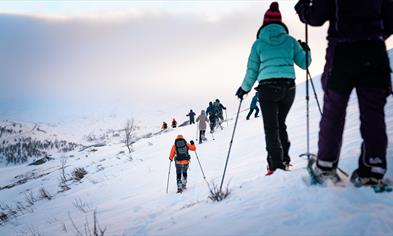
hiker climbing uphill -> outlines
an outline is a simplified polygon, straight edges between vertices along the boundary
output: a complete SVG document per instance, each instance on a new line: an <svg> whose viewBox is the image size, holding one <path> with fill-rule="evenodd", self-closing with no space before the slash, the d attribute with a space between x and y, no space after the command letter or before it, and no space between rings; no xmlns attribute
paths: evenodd
<svg viewBox="0 0 393 236"><path fill-rule="evenodd" d="M226 107L222 104L221 103L219 99L216 99L213 105L216 115L216 117L217 123L215 124L219 124L221 127L221 123L224 122L223 111L224 110L226 110Z"/></svg>
<svg viewBox="0 0 393 236"><path fill-rule="evenodd" d="M215 108L213 104L213 102L209 102L209 105L207 109L206 108L206 113L208 116L210 124L210 133L214 133L215 125L216 127L217 117L217 113Z"/></svg>
<svg viewBox="0 0 393 236"><path fill-rule="evenodd" d="M252 47L248 62L246 75L241 86L235 94L242 100L244 95L250 92L255 82L257 81L260 83L256 89L259 93L259 100L263 118L267 153L268 171L266 175L272 175L276 169L286 170L290 165L289 149L290 145L285 121L289 111L294 101L296 88L295 85L295 76L294 63L303 69L306 69L306 50L310 51L305 42L299 42L289 35L287 27L282 21L278 3L273 1L264 16L263 24L258 31L257 38ZM308 61L311 62L311 56L308 52Z"/></svg>
<svg viewBox="0 0 393 236"><path fill-rule="evenodd" d="M190 125L193 124L195 124L195 118L194 120L196 113L194 112L193 111L191 108L190 112L185 116L189 117L189 121Z"/></svg>
<svg viewBox="0 0 393 236"><path fill-rule="evenodd" d="M175 119L174 117L171 124L172 128L176 128L177 126L177 121Z"/></svg>
<svg viewBox="0 0 393 236"><path fill-rule="evenodd" d="M175 161L176 169L177 192L177 193L181 193L182 191L186 189L187 181L187 172L189 167L189 163L190 157L189 150L194 151L196 151L196 147L193 141L191 140L189 145L182 135L178 135L171 149L169 158L172 163L173 159Z"/></svg>
<svg viewBox="0 0 393 236"><path fill-rule="evenodd" d="M324 92L324 100L323 111L319 127L318 154L316 160L310 160L309 165L313 177L318 183L322 183L329 179L336 183L340 181L337 171L345 123L346 109L352 90L356 89L358 99L361 125L360 130L362 141L358 167L352 174L351 181L357 186L368 185L383 191L385 184L383 178L387 170L386 156L388 141L385 119L385 105L391 89L391 70L386 49L385 41L393 32L393 0L371 0L357 1L353 0L339 1L330 1L314 0L310 6L310 0L300 0L295 7L301 21L312 26L321 26L328 20L330 24L328 31L328 47L326 53L326 63L324 72L321 79Z"/></svg>
<svg viewBox="0 0 393 236"><path fill-rule="evenodd" d="M259 109L257 105L258 101L259 92L256 92L250 104L250 110L246 118L246 120L249 120L250 117L255 110L255 118L260 117L258 116L259 112Z"/></svg>
<svg viewBox="0 0 393 236"><path fill-rule="evenodd" d="M199 144L203 143L202 142L207 140L206 136L205 138L205 134L207 127L207 123L208 125L209 121L204 110L202 110L200 115L197 118L198 125L199 129Z"/></svg>

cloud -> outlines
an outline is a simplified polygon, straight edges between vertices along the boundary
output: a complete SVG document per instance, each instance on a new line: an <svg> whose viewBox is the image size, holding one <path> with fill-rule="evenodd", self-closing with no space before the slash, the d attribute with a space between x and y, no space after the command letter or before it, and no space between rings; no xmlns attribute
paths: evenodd
<svg viewBox="0 0 393 236"><path fill-rule="evenodd" d="M219 12L212 10L197 13L193 12L137 9L134 13L126 9L123 16L113 12L113 19L104 14L100 17L68 17L64 19L40 16L0 14L0 78L0 98L8 98L28 101L49 99L53 101L59 100L103 102L108 101L126 101L132 106L146 106L150 104L170 106L184 106L184 104L204 104L216 97L231 97L243 78L250 49L263 16L260 8L243 7ZM297 20L292 8L282 9L283 18L288 24L291 34L298 38L303 37L303 25ZM312 29L312 47L322 60L326 41L320 39L326 29ZM313 60L314 65L323 66L323 61Z"/></svg>

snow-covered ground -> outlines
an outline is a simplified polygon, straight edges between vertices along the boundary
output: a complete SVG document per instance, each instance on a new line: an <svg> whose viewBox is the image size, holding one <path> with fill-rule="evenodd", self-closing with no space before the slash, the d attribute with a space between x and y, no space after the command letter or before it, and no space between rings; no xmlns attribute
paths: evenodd
<svg viewBox="0 0 393 236"><path fill-rule="evenodd" d="M266 155L262 119L245 120L246 112L241 112L229 162L225 186L228 182L232 194L222 202L208 201L208 187L202 176L194 152L190 167L187 191L183 194L176 194L175 169L172 164L169 193L165 192L169 163L168 156L175 137L182 133L187 140L196 139L196 126L187 126L142 139L133 145L134 151L130 156L120 137L108 137L103 147L80 148L68 153L53 154L56 159L39 166L16 165L0 168L0 188L15 183L14 187L0 190L0 213L19 207L16 214L7 221L1 221L0 235L76 235L78 228L83 236L86 228L93 228L93 210L97 211L98 222L102 228L106 227L106 235L393 235L393 199L391 193L375 194L371 189L363 188L358 189L347 183L345 187L307 187L302 179L307 175L305 168L306 161L298 156L306 151L306 124L304 84L299 84L297 97L288 118L288 130L292 144L290 154L294 165L291 172L277 171L273 176L265 177L266 165ZM197 152L209 182L219 183L222 174L234 122L234 110L228 112L229 123L224 123L224 130L218 130L213 137L208 135L208 142L197 146ZM356 168L361 144L357 103L354 96L349 104L340 164L341 168L350 173ZM390 96L386 108L387 131L389 137L387 177L393 178L393 97ZM68 180L69 191L60 191L61 158L66 158L65 172L68 179L75 168L82 167L89 173L80 181ZM316 153L319 115L314 99L311 95L311 151ZM52 195L51 200L38 198L41 187ZM321 101L322 97L318 78L314 80ZM251 95L244 102L243 109L248 107ZM36 200L32 205L27 203L31 196ZM56 132L56 127L52 127L51 133Z"/></svg>

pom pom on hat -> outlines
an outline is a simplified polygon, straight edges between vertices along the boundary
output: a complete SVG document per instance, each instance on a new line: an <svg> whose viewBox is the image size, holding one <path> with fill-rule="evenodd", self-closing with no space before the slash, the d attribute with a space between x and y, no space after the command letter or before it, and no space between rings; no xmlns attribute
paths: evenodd
<svg viewBox="0 0 393 236"><path fill-rule="evenodd" d="M282 22L281 14L279 10L279 6L278 2L272 2L269 8L266 12L264 16L263 24L278 22Z"/></svg>

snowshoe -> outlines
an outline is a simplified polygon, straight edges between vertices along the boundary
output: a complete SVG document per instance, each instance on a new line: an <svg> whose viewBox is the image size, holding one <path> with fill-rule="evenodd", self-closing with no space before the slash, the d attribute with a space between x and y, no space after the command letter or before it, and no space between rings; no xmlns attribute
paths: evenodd
<svg viewBox="0 0 393 236"><path fill-rule="evenodd" d="M313 185L323 185L328 180L330 180L333 184L338 185L342 182L341 178L337 173L336 169L327 170L323 170L319 168L316 164L316 158L315 156L311 156L308 161L307 170L310 176L310 184Z"/></svg>
<svg viewBox="0 0 393 236"><path fill-rule="evenodd" d="M352 174L350 179L354 186L360 188L358 187L368 186L372 188L373 188L374 192L377 193L388 192L392 192L393 188L391 184L388 180L374 178L372 177L360 177L357 170L355 170Z"/></svg>
<svg viewBox="0 0 393 236"><path fill-rule="evenodd" d="M284 161L285 169L286 171L290 171L290 169L293 165L289 163L285 163Z"/></svg>

